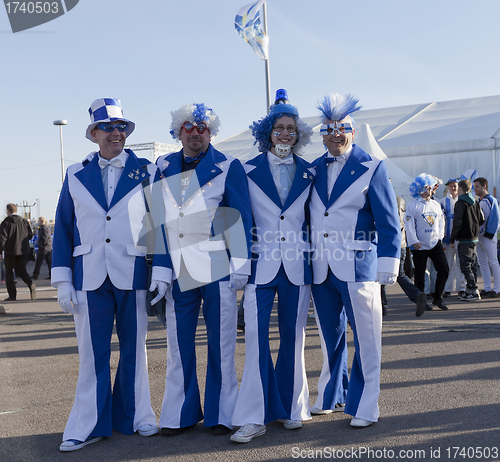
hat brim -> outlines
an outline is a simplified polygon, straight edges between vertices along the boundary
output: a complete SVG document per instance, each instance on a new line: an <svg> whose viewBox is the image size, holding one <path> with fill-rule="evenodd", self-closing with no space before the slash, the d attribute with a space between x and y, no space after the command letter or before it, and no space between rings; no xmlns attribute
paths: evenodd
<svg viewBox="0 0 500 462"><path fill-rule="evenodd" d="M92 138L91 131L100 123L106 123L110 122L123 121L128 123L129 124L128 128L125 132L127 137L134 131L135 127L135 123L129 120L122 118L112 118L110 119L100 120L96 122L92 123L87 127L86 134L86 138L95 143L97 142Z"/></svg>

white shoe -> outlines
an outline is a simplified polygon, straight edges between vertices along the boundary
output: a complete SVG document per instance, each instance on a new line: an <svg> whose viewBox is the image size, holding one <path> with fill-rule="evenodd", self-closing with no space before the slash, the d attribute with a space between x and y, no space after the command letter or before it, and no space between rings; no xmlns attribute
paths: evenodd
<svg viewBox="0 0 500 462"><path fill-rule="evenodd" d="M231 440L235 442L244 443L250 442L253 438L264 435L266 431L266 426L264 425L251 424L247 424L243 426L230 437Z"/></svg>
<svg viewBox="0 0 500 462"><path fill-rule="evenodd" d="M353 417L350 423L351 426L354 427L361 428L369 426L373 424L375 422L367 420L355 417Z"/></svg>
<svg viewBox="0 0 500 462"><path fill-rule="evenodd" d="M147 423L142 423L144 424L140 424L137 431L141 436L145 436L145 437L154 435L158 433L158 427L155 425Z"/></svg>
<svg viewBox="0 0 500 462"><path fill-rule="evenodd" d="M284 428L289 430L301 428L302 426L302 421L298 420L284 419L278 419L278 421L284 424Z"/></svg>
<svg viewBox="0 0 500 462"><path fill-rule="evenodd" d="M60 451L64 452L75 451L81 449L87 445L92 443L97 442L103 439L103 437L89 437L84 441L72 439L67 440L62 442L60 446Z"/></svg>
<svg viewBox="0 0 500 462"><path fill-rule="evenodd" d="M325 415L333 413L342 412L344 412L345 408L345 404L338 404L340 403L336 404L334 409L328 409L324 410L319 408L315 406L310 407L310 413L313 415Z"/></svg>

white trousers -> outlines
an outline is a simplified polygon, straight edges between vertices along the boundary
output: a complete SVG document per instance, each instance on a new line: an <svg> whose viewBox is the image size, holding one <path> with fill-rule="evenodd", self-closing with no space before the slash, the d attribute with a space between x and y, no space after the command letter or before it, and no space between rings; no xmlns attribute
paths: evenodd
<svg viewBox="0 0 500 462"><path fill-rule="evenodd" d="M492 240L480 235L478 244L476 248L477 252L478 260L481 271L485 291L492 291L492 275L493 277L493 290L498 293L500 290L500 266L497 255L497 244L496 239Z"/></svg>

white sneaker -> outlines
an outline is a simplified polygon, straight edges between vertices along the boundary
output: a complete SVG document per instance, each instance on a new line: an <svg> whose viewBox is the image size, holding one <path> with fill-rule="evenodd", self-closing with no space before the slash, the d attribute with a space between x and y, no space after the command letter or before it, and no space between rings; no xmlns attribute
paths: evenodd
<svg viewBox="0 0 500 462"><path fill-rule="evenodd" d="M244 443L250 442L253 438L264 435L266 431L266 426L264 425L250 424L246 424L233 434L230 439L235 442Z"/></svg>
<svg viewBox="0 0 500 462"><path fill-rule="evenodd" d="M369 426L373 424L375 422L367 420L355 417L353 417L350 423L351 426L354 427L360 428Z"/></svg>
<svg viewBox="0 0 500 462"><path fill-rule="evenodd" d="M60 446L60 451L64 452L75 451L81 449L87 445L92 443L97 442L103 439L103 437L89 437L84 441L72 439L67 440L62 442Z"/></svg>
<svg viewBox="0 0 500 462"><path fill-rule="evenodd" d="M284 419L278 419L278 421L284 424L284 428L289 430L301 428L302 426L302 421L298 420Z"/></svg>
<svg viewBox="0 0 500 462"><path fill-rule="evenodd" d="M137 431L141 436L145 436L145 437L154 435L158 433L158 427L155 425L147 423L142 423L144 424L140 424Z"/></svg>
<svg viewBox="0 0 500 462"><path fill-rule="evenodd" d="M325 415L333 413L342 412L344 412L345 408L345 404L341 404L338 403L335 405L335 409L326 409L324 410L319 408L315 406L310 407L310 413L313 415Z"/></svg>

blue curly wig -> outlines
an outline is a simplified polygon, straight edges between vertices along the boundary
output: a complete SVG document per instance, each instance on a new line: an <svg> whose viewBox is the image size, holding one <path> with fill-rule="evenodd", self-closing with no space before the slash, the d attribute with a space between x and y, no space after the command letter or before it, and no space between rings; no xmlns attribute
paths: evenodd
<svg viewBox="0 0 500 462"><path fill-rule="evenodd" d="M297 125L297 141L292 148L293 152L298 155L301 155L303 148L309 143L313 132L311 128L296 115L288 112L275 112L271 111L267 116L258 121L254 121L249 128L250 128L255 139L254 145L258 143L258 148L260 152L267 153L273 146L270 138L273 126L276 120L284 116L292 117L295 121Z"/></svg>
<svg viewBox="0 0 500 462"><path fill-rule="evenodd" d="M437 183L436 178L426 173L422 173L417 176L410 186L409 189L410 193L413 198L417 198L420 197L421 192L425 191L426 187L429 186L433 187Z"/></svg>

